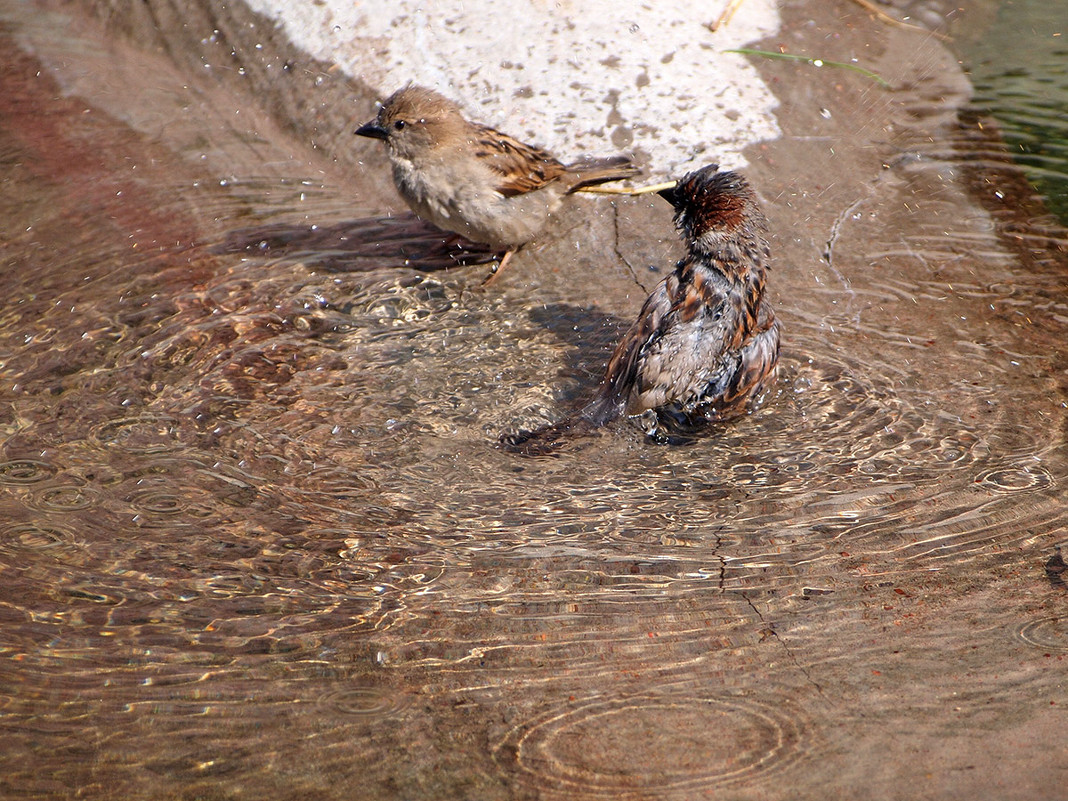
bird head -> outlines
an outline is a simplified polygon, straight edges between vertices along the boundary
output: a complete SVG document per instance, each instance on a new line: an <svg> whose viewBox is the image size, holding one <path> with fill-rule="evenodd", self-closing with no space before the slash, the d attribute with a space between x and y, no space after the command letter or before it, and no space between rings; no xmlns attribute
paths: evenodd
<svg viewBox="0 0 1068 801"><path fill-rule="evenodd" d="M712 164L688 174L678 181L675 186L658 192L675 208L675 225L684 236L691 250L698 253L717 254L729 245L738 245L743 238L762 237L766 224L754 192L744 177L733 171L720 171L718 165Z"/></svg>
<svg viewBox="0 0 1068 801"><path fill-rule="evenodd" d="M391 155L410 160L434 149L454 135L461 135L466 124L458 106L433 90L417 86L408 86L392 94L382 105L374 119L356 129L355 134L385 141L389 148Z"/></svg>

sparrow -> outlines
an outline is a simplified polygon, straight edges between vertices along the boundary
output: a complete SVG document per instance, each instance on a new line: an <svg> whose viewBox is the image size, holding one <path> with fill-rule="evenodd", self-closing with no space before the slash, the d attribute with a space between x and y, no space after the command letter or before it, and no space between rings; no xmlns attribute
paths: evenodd
<svg viewBox="0 0 1068 801"><path fill-rule="evenodd" d="M387 146L394 182L401 197L418 216L445 230L504 253L497 275L518 248L534 239L568 196L582 188L633 176L639 171L627 156L582 160L566 166L545 150L519 141L489 126L467 121L458 105L431 89L410 85L395 92L382 105L375 119L357 128L354 134L383 140Z"/></svg>
<svg viewBox="0 0 1068 801"><path fill-rule="evenodd" d="M768 265L767 221L752 188L743 176L713 164L685 175L674 187L658 192L675 207L674 224L685 241L688 253L646 299L638 318L616 346L593 398L575 414L554 425L501 437L506 448L529 454L548 453L571 435L597 428L625 415L640 415L647 431L654 439L670 441L673 432L696 429L706 423L738 417L774 381L780 349L780 326L764 294Z"/></svg>

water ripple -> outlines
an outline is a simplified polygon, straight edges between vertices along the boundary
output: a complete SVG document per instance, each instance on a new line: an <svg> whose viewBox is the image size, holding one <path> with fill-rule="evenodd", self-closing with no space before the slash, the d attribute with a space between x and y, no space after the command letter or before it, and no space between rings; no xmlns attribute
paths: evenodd
<svg viewBox="0 0 1068 801"><path fill-rule="evenodd" d="M757 698L738 695L693 695L669 691L622 697L579 700L550 710L513 728L493 749L493 757L503 772L517 778L524 786L555 797L633 799L655 797L684 798L738 785L757 786L789 767L800 756L804 725L784 699ZM671 730L671 737L657 736Z"/></svg>
<svg viewBox="0 0 1068 801"><path fill-rule="evenodd" d="M65 549L73 545L82 545L81 541L72 530L65 527L35 522L10 525L0 528L0 553L15 549L46 552L55 549Z"/></svg>
<svg viewBox="0 0 1068 801"><path fill-rule="evenodd" d="M1037 464L1025 464L1016 466L1008 466L988 469L979 474L975 480L976 484L982 487L999 493L1010 494L1043 490L1055 486L1056 481L1052 473L1044 466Z"/></svg>
<svg viewBox="0 0 1068 801"><path fill-rule="evenodd" d="M59 470L49 462L28 458L19 458L0 463L0 483L12 485L24 485L37 483L51 478Z"/></svg>
<svg viewBox="0 0 1068 801"><path fill-rule="evenodd" d="M319 703L332 710L340 712L345 715L365 718L384 719L396 714L410 705L412 701L411 695L379 687L354 687L328 693L321 698Z"/></svg>
<svg viewBox="0 0 1068 801"><path fill-rule="evenodd" d="M96 504L100 497L100 492L94 488L77 484L60 484L41 488L34 493L31 499L31 504L36 508L46 512L73 512L89 508Z"/></svg>
<svg viewBox="0 0 1068 801"><path fill-rule="evenodd" d="M120 448L129 453L147 455L171 452L180 448L179 432L180 424L177 418L167 414L145 414L104 422L92 430L92 436L100 442L107 445Z"/></svg>
<svg viewBox="0 0 1068 801"><path fill-rule="evenodd" d="M1017 627L1013 634L1027 644L1047 652L1068 653L1068 617L1051 616L1037 620L1031 621Z"/></svg>

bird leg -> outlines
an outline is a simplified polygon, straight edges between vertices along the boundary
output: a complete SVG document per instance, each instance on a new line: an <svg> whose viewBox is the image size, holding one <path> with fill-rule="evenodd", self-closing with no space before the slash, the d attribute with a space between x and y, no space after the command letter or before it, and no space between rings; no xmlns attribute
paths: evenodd
<svg viewBox="0 0 1068 801"><path fill-rule="evenodd" d="M481 283L482 286L487 286L495 282L516 251L514 250L508 250L500 259L498 263L483 280Z"/></svg>

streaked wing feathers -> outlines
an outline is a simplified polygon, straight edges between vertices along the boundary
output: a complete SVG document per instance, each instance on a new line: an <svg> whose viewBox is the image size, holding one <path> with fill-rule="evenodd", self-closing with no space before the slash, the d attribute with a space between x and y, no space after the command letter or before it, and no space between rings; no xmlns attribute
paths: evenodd
<svg viewBox="0 0 1068 801"><path fill-rule="evenodd" d="M523 143L488 126L478 126L478 136L474 141L477 156L484 159L494 172L500 175L500 181L496 188L503 196L513 196L536 190L557 179L566 172L565 166L543 149Z"/></svg>

